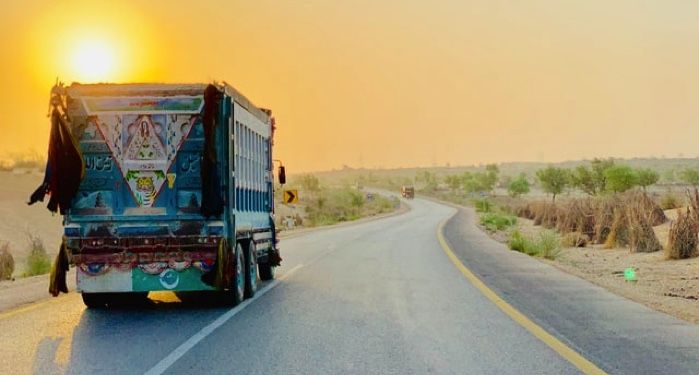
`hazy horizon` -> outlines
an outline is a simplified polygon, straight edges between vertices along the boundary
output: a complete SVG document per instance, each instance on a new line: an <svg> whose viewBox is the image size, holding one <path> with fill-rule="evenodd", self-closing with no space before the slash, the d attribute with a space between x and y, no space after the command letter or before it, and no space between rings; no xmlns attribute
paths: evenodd
<svg viewBox="0 0 699 375"><path fill-rule="evenodd" d="M264 1L232 4L201 0L195 9L180 1L97 3L85 1L52 2L45 0L6 3L0 24L0 82L4 83L0 98L1 131L11 135L0 138L0 157L32 148L43 154L48 138L47 102L51 86L59 76L62 81L116 81L204 82L226 79L258 105L273 109L278 125L275 154L294 172L321 171L350 167L381 168L452 166L524 161L556 162L604 157L697 157L694 141L699 135L699 49L699 3L638 1L590 2L526 1L445 1L435 5L414 1L355 2L348 4L317 0L295 3Z"/></svg>

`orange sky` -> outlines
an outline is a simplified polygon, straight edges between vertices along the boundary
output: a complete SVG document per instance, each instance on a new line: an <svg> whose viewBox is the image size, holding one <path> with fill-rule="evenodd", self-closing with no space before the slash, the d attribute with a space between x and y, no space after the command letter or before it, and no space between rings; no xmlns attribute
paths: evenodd
<svg viewBox="0 0 699 375"><path fill-rule="evenodd" d="M453 165L521 160L554 161L602 156L699 156L699 2L622 0L608 1L372 1L188 1L104 2L29 0L5 2L0 17L0 132L0 156L32 148L45 151L49 126L46 117L48 92L57 76L65 82L80 80L195 82L217 79L229 81L259 105L274 109L279 125L276 154L295 172L353 166L378 167ZM84 60L85 51L96 51L112 57L112 71L88 72Z"/></svg>

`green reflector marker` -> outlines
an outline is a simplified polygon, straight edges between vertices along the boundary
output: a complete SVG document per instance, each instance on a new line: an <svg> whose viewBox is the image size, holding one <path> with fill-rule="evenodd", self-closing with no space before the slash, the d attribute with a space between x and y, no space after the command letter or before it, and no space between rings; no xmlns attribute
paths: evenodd
<svg viewBox="0 0 699 375"><path fill-rule="evenodd" d="M635 281L636 279L636 273L634 269L635 268L629 267L624 270L624 276L626 281Z"/></svg>

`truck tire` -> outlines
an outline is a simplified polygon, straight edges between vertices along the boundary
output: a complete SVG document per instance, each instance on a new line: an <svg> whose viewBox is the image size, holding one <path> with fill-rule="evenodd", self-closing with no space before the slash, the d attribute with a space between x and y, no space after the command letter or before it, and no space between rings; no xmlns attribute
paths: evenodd
<svg viewBox="0 0 699 375"><path fill-rule="evenodd" d="M251 240L246 247L245 256L245 292L244 294L245 298L250 298L254 296L258 288L258 271L257 252L255 243Z"/></svg>
<svg viewBox="0 0 699 375"><path fill-rule="evenodd" d="M85 306L91 309L104 308L106 307L111 298L109 293L87 293L83 292L81 295Z"/></svg>
<svg viewBox="0 0 699 375"><path fill-rule="evenodd" d="M242 246L240 242L237 242L233 250L232 258L227 268L227 271L230 275L231 285L228 286L228 289L223 292L224 298L224 304L230 306L235 306L244 300L246 284L245 279L245 258Z"/></svg>

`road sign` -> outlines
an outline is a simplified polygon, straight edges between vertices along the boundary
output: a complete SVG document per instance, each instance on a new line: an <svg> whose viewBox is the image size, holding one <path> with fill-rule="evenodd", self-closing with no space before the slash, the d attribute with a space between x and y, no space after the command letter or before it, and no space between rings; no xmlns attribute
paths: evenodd
<svg viewBox="0 0 699 375"><path fill-rule="evenodd" d="M298 202L298 191L296 190L284 190L283 201L286 204L297 204Z"/></svg>

